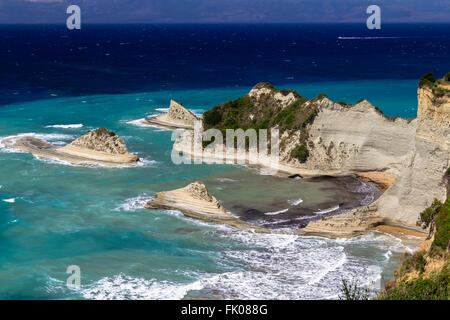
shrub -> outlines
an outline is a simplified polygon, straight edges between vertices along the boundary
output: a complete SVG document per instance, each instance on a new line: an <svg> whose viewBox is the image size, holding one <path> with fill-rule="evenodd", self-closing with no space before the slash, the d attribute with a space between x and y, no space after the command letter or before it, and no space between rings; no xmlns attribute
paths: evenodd
<svg viewBox="0 0 450 320"><path fill-rule="evenodd" d="M327 94L323 93L321 93L315 98L320 99L327 97Z"/></svg>
<svg viewBox="0 0 450 320"><path fill-rule="evenodd" d="M417 261L416 259L415 269L421 273L422 273L425 271L425 267L427 263L427 261L425 257L425 253L423 252L419 252L417 255Z"/></svg>
<svg viewBox="0 0 450 320"><path fill-rule="evenodd" d="M309 151L307 147L306 146L302 144L293 152L293 157L294 157L300 161L302 163L306 162L307 159L309 155Z"/></svg>
<svg viewBox="0 0 450 320"><path fill-rule="evenodd" d="M419 84L421 85L426 84L431 85L433 86L436 81L435 77L434 76L433 72L429 72L425 74L420 78Z"/></svg>
<svg viewBox="0 0 450 320"><path fill-rule="evenodd" d="M302 124L302 127L305 128L308 124L312 124L313 123L315 118L318 114L318 110L314 110L307 118Z"/></svg>
<svg viewBox="0 0 450 320"><path fill-rule="evenodd" d="M448 82L450 82L450 72L449 72L444 76L444 80Z"/></svg>
<svg viewBox="0 0 450 320"><path fill-rule="evenodd" d="M439 212L441 210L442 204L438 199L434 199L432 205L420 213L420 217L418 222L417 223L418 226L422 226L423 230L424 229L428 228L431 223Z"/></svg>
<svg viewBox="0 0 450 320"><path fill-rule="evenodd" d="M205 112L204 115L203 119L206 125L213 126L221 122L222 120L222 114L218 108L217 107Z"/></svg>
<svg viewBox="0 0 450 320"><path fill-rule="evenodd" d="M434 224L435 232L435 238L431 246L431 255L441 255L448 250L450 243L450 196L444 204L437 199L434 200L431 206L420 213L420 218L417 224L422 226L424 228Z"/></svg>
<svg viewBox="0 0 450 320"><path fill-rule="evenodd" d="M369 290L366 288L361 288L357 281L355 281L352 283L344 279L342 279L342 284L340 288L341 294L339 297L340 300L368 300L369 298Z"/></svg>
<svg viewBox="0 0 450 320"><path fill-rule="evenodd" d="M439 253L444 252L449 249L450 243L450 196L445 203L441 207L440 211L437 216L435 220L435 225L436 229L435 238L432 244L432 248L433 252L431 253Z"/></svg>

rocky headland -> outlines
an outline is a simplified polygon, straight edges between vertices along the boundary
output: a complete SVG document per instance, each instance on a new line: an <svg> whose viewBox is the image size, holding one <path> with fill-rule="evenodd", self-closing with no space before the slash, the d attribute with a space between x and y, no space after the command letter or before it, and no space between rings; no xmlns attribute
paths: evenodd
<svg viewBox="0 0 450 320"><path fill-rule="evenodd" d="M264 233L270 232L268 230L249 224L228 213L221 205L214 196L209 193L203 182L199 181L195 181L182 188L169 191L165 191L156 193L155 198L147 203L145 208L150 209L157 209L178 210L182 212L185 216L209 222L228 225L240 229L253 229L255 232Z"/></svg>
<svg viewBox="0 0 450 320"><path fill-rule="evenodd" d="M263 129L278 128L280 133L280 153L279 162L273 164L271 158L260 154L258 165L306 177L322 175L355 175L376 185L384 194L372 204L338 215L311 222L298 233L332 237L346 237L364 233L381 224L404 228L417 232L425 232L416 225L420 212L436 198L441 200L445 199L447 184L444 176L450 162L450 92L447 88L448 80L429 80L425 77L418 83L418 113L416 119L389 118L365 99L355 104L348 104L342 101L333 102L322 93L309 101L293 90L279 90L267 83L259 83L244 97L221 104L205 112L202 120L203 130L214 128L223 132L227 129ZM223 161L235 161L236 157L248 157L247 153L233 154L233 159L228 158L228 153L209 152L204 144L200 156L195 153L193 132L186 130L178 138L174 145L174 151L209 161L216 159Z"/></svg>
<svg viewBox="0 0 450 320"><path fill-rule="evenodd" d="M135 164L139 160L138 156L129 152L123 139L114 133L104 128L100 128L92 131L89 131L84 135L76 139L69 144L63 147L58 147L44 140L29 136L24 136L18 135L2 140L6 147L26 152L29 152L38 157L61 160L66 161L73 164L90 166L95 165L118 166Z"/></svg>
<svg viewBox="0 0 450 320"><path fill-rule="evenodd" d="M146 122L151 125L168 129L194 129L194 122L200 119L190 111L182 106L181 104L171 99L170 103L169 112L159 115L145 118Z"/></svg>

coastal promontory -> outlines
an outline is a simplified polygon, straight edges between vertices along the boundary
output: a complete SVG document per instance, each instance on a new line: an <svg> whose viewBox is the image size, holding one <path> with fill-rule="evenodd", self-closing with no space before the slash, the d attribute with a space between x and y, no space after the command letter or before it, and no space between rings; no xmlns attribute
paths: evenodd
<svg viewBox="0 0 450 320"><path fill-rule="evenodd" d="M224 132L229 129L279 129L279 159L276 164L260 156L259 166L275 166L276 170L307 177L325 175L339 176L354 175L373 183L385 193L376 201L366 206L357 208L352 211L310 222L300 233L337 237L364 233L381 224L404 227L419 232L424 232L416 224L420 212L430 205L434 198L444 201L448 185L444 175L450 164L450 83L447 77L437 80L427 75L420 80L417 92L418 100L418 118L408 119L385 116L380 109L364 99L352 105L343 101L333 102L324 93L308 100L293 90L280 90L268 83L263 82L256 85L243 97L220 104L205 112L202 121L204 130L214 128ZM173 147L174 151L196 158L210 159L214 157L225 162L236 160L227 158L230 153L226 152L209 154L203 145L202 155L195 154L193 132L185 131L178 138Z"/></svg>

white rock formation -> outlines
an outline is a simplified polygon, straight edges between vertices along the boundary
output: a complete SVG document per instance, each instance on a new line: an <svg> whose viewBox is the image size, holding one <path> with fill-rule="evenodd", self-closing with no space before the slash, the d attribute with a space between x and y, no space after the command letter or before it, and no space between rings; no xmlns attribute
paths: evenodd
<svg viewBox="0 0 450 320"><path fill-rule="evenodd" d="M200 119L192 113L192 112L185 108L179 103L171 99L168 113L162 114L157 116L151 117L146 118L146 121L150 124L170 129L175 129L179 128L184 129L194 129L194 122Z"/></svg>

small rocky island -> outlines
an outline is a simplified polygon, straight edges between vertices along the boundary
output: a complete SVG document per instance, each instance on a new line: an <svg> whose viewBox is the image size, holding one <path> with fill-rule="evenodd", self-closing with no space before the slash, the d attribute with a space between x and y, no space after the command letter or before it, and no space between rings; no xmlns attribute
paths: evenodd
<svg viewBox="0 0 450 320"><path fill-rule="evenodd" d="M148 124L168 129L194 129L194 122L200 119L190 111L177 102L172 99L170 102L169 112L160 115L149 117L145 119Z"/></svg>
<svg viewBox="0 0 450 320"><path fill-rule="evenodd" d="M145 207L148 209L159 209L178 210L182 212L185 216L209 222L228 225L240 229L253 229L257 232L262 233L268 233L268 230L249 224L228 213L221 205L214 196L209 193L203 182L199 181L195 181L185 187L178 189L156 193L155 199L148 202Z"/></svg>
<svg viewBox="0 0 450 320"><path fill-rule="evenodd" d="M29 152L38 157L61 160L73 164L90 166L95 165L118 166L134 164L139 160L138 156L129 152L123 139L113 132L104 128L100 128L92 131L89 131L64 147L58 147L44 140L29 136L23 136L17 135L3 141L6 146L10 148L22 151Z"/></svg>

